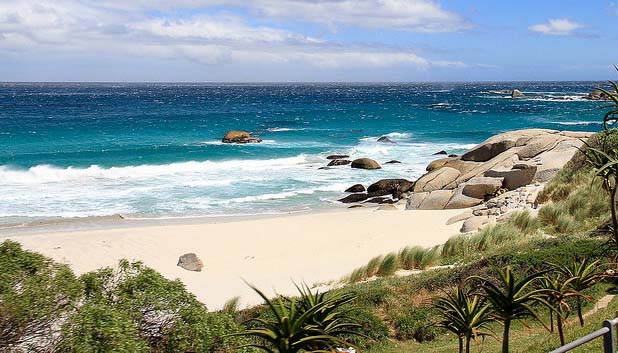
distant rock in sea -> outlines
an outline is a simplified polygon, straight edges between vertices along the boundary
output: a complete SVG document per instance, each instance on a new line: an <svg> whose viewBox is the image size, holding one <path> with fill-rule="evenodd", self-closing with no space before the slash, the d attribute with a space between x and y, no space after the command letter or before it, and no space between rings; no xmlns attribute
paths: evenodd
<svg viewBox="0 0 618 353"><path fill-rule="evenodd" d="M394 143L392 144L396 143L390 139L390 138L386 136L383 136L379 138L378 137L377 142L386 143Z"/></svg>
<svg viewBox="0 0 618 353"><path fill-rule="evenodd" d="M524 98L525 96L522 92L517 89L513 89L511 93L511 98Z"/></svg>
<svg viewBox="0 0 618 353"><path fill-rule="evenodd" d="M248 143L259 143L263 140L250 134L249 132L241 130L233 130L226 133L222 140L223 143L241 143L239 144Z"/></svg>
<svg viewBox="0 0 618 353"><path fill-rule="evenodd" d="M329 167L332 166L338 166L347 165L351 163L351 161L350 160L340 159L334 159L326 165Z"/></svg>
<svg viewBox="0 0 618 353"><path fill-rule="evenodd" d="M335 155L330 155L325 158L329 160L341 159L345 159L350 157L349 155L341 154L333 154Z"/></svg>
<svg viewBox="0 0 618 353"><path fill-rule="evenodd" d="M609 100L610 98L607 94L600 89L596 88L598 89L595 89L584 97L584 99L593 100Z"/></svg>

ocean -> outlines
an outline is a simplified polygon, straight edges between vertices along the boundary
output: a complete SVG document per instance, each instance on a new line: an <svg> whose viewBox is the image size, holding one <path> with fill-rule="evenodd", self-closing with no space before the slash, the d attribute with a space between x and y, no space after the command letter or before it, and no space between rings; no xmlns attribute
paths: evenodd
<svg viewBox="0 0 618 353"><path fill-rule="evenodd" d="M584 100L582 96L603 83L597 82L503 82L497 83L325 84L206 84L56 83L0 83L0 223L5 224L35 220L120 214L130 218L171 218L278 214L345 206L336 202L345 188L356 183L366 184L384 178L418 178L437 151L459 154L494 134L509 130L534 127L562 130L597 131L601 129L604 103ZM369 157L384 165L380 170L359 170L344 166L323 170L328 154L349 154L352 158ZM263 143L242 145L222 144L221 139L227 130L246 129L263 139ZM516 99L490 91L514 88L521 90L528 98ZM376 142L380 136L388 136L394 143ZM401 164L383 164L397 159Z"/></svg>

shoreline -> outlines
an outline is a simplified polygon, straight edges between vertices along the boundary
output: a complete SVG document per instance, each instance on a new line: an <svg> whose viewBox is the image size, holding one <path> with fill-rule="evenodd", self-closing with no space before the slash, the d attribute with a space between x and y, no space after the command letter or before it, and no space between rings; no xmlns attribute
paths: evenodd
<svg viewBox="0 0 618 353"><path fill-rule="evenodd" d="M446 220L463 210L404 211L401 204L397 210L379 210L375 208L349 209L212 223L154 225L88 230L80 230L14 235L0 235L0 241L10 239L19 242L26 249L41 253L59 262L68 264L77 275L103 267L115 265L122 258L141 261L171 279L178 278L211 310L221 308L226 301L239 295L243 306L259 304L261 300L243 281L250 282L270 294L295 294L293 281L306 283L311 286L338 280L375 256L397 250L408 245L433 246L444 242L458 232L459 224L446 225ZM203 272L191 272L176 266L179 255L193 251L204 261Z"/></svg>

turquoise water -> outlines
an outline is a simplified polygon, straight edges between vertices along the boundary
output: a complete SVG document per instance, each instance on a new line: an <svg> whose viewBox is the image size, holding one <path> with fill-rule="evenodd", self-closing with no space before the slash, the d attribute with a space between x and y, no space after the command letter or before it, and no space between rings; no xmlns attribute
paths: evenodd
<svg viewBox="0 0 618 353"><path fill-rule="evenodd" d="M490 136L501 131L533 127L567 130L597 131L601 128L602 103L583 100L581 96L601 84L593 82L410 84L70 84L0 83L0 223L26 218L98 216L120 213L135 217L179 217L284 213L335 205L345 187L358 182L365 183L388 177L416 178L422 174L433 153L442 150L459 153ZM345 167L317 170L327 163L325 155L342 152L355 157L371 157L382 163L394 159L404 163L386 165L379 171L360 171ZM219 143L225 132L233 129L247 129L265 140L262 144L232 145ZM516 87L530 98L514 100L488 91ZM396 144L377 143L376 138L388 135Z"/></svg>

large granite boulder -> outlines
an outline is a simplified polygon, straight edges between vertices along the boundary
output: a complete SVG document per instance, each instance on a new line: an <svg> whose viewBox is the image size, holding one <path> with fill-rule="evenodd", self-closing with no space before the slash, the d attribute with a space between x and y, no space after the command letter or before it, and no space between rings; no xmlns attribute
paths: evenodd
<svg viewBox="0 0 618 353"><path fill-rule="evenodd" d="M376 169L380 169L381 167L375 160L368 158L360 158L353 161L352 160L351 166L352 168L363 169L367 169L371 170Z"/></svg>
<svg viewBox="0 0 618 353"><path fill-rule="evenodd" d="M537 169L536 165L529 163L520 163L515 165L510 169L497 168L488 170L485 174L486 177L490 177L503 178L503 186L509 190L513 190L532 183L534 179Z"/></svg>
<svg viewBox="0 0 618 353"><path fill-rule="evenodd" d="M414 192L421 192L437 190L442 189L454 181L459 177L461 173L456 169L448 167L441 167L430 172L424 175L417 180L414 187Z"/></svg>
<svg viewBox="0 0 618 353"><path fill-rule="evenodd" d="M186 270L191 271L200 272L204 266L202 260L198 258L195 253L188 253L180 256L177 265L178 266Z"/></svg>
<svg viewBox="0 0 618 353"><path fill-rule="evenodd" d="M429 163L426 169L428 172L442 167L448 167L456 169L462 174L465 174L477 167L481 164L480 162L464 161L456 157L446 157L448 158L443 158L435 160Z"/></svg>
<svg viewBox="0 0 618 353"><path fill-rule="evenodd" d="M466 196L479 199L483 199L486 195L490 195L496 192L500 188L502 187L504 178L498 177L481 177L477 176L472 178L463 184L461 184L462 188L462 194Z"/></svg>
<svg viewBox="0 0 618 353"><path fill-rule="evenodd" d="M470 207L475 206L483 202L483 198L477 198L468 196L464 194L463 195L464 183L457 188L452 196L447 203L444 208L447 209L455 209L466 208Z"/></svg>
<svg viewBox="0 0 618 353"><path fill-rule="evenodd" d="M460 229L461 234L462 233L475 232L479 230L483 227L487 225L492 224L496 222L496 216L474 216L465 220Z"/></svg>
<svg viewBox="0 0 618 353"><path fill-rule="evenodd" d="M573 156L583 145L583 141L579 139L569 139L559 142L553 149L543 152L530 160L537 165L535 180L540 182L544 182L552 178Z"/></svg>
<svg viewBox="0 0 618 353"><path fill-rule="evenodd" d="M559 142L566 138L562 136L557 134L546 134L538 136L526 140L525 145L517 153L517 154L521 160L526 160L534 157L538 155L543 152L553 149Z"/></svg>
<svg viewBox="0 0 618 353"><path fill-rule="evenodd" d="M401 198L402 194L408 192L414 187L414 183L405 179L383 179L370 185L367 189L368 194L377 196L390 194L397 198Z"/></svg>
<svg viewBox="0 0 618 353"><path fill-rule="evenodd" d="M435 210L444 209L453 195L453 190L436 190L429 193L423 200L418 208L422 210Z"/></svg>
<svg viewBox="0 0 618 353"><path fill-rule="evenodd" d="M420 208L420 206L425 198L429 195L429 192L421 192L419 193L412 193L408 198L406 204L406 210L415 210Z"/></svg>
<svg viewBox="0 0 618 353"><path fill-rule="evenodd" d="M263 141L261 139L250 134L249 132L240 130L234 130L226 133L222 140L223 143L258 143Z"/></svg>
<svg viewBox="0 0 618 353"><path fill-rule="evenodd" d="M461 159L465 161L472 161L483 162L488 161L505 151L516 146L523 146L522 140L524 141L538 135L550 133L559 133L559 131L543 129L525 129L506 132L491 137L473 148L461 156Z"/></svg>

